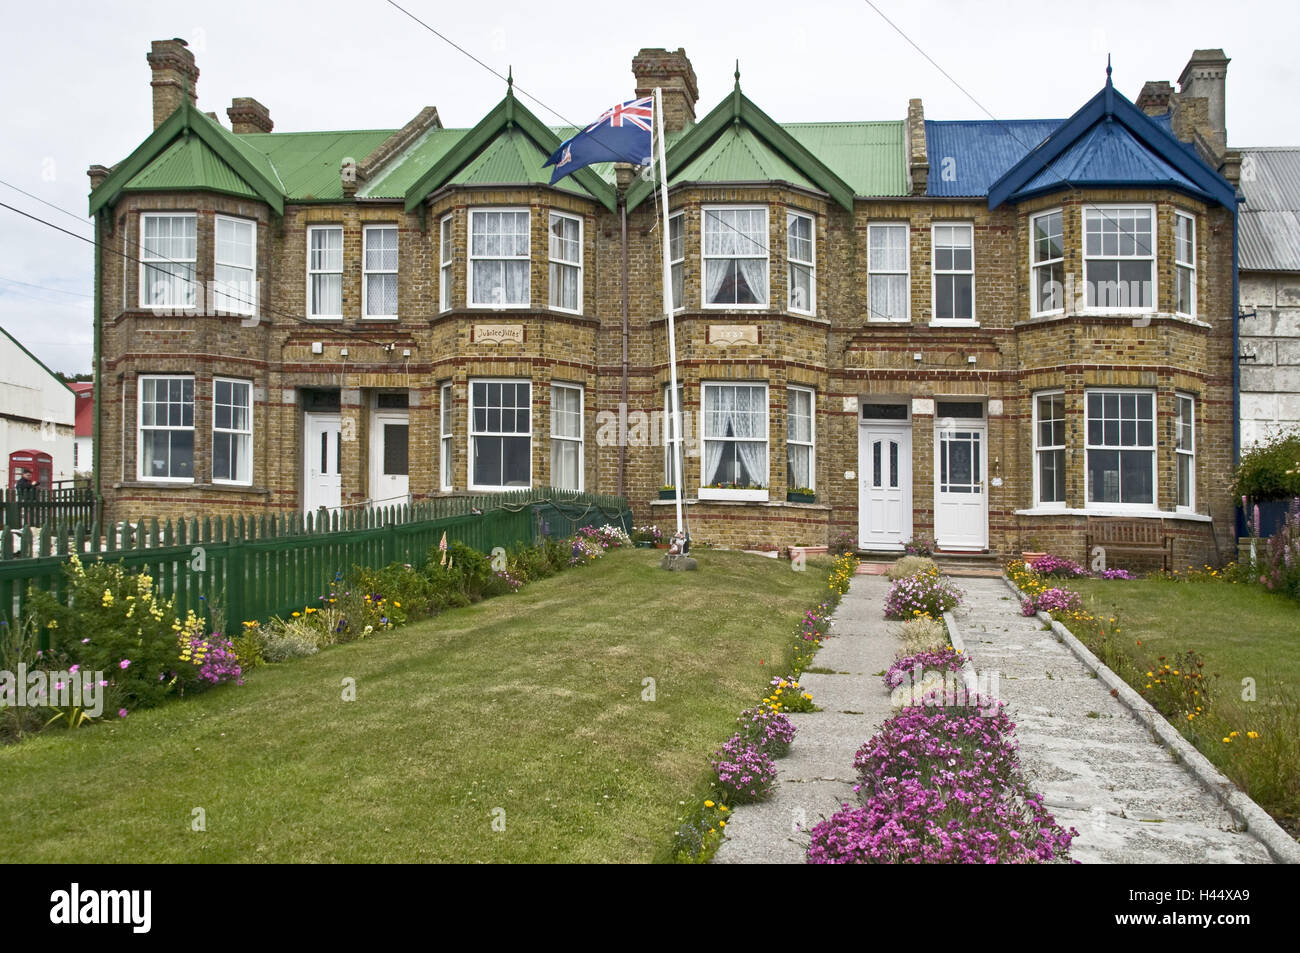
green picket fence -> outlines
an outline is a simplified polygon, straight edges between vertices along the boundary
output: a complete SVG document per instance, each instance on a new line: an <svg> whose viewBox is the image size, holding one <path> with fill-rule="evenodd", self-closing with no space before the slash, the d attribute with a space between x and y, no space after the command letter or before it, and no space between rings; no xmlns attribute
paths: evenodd
<svg viewBox="0 0 1300 953"><path fill-rule="evenodd" d="M449 543L459 541L485 553L550 536L568 536L581 527L611 523L629 531L632 516L623 498L543 488L492 495L444 498L402 506L351 509L321 514L191 519L160 524L156 519L111 524L104 533L98 525L59 522L17 532L6 531L0 544L0 616L8 625L22 618L29 586L63 595L65 580L63 568L71 554L122 562L128 570L148 572L162 597L174 599L177 612L210 616L213 606L223 610L228 634L238 630L243 620L264 620L316 603L334 579L358 566L376 568L395 562L419 564L446 533Z"/></svg>

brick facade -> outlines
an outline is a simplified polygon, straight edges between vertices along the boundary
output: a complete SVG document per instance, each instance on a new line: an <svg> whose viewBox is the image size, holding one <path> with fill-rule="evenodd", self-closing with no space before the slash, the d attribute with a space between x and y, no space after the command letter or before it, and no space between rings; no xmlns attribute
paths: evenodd
<svg viewBox="0 0 1300 953"><path fill-rule="evenodd" d="M678 372L696 436L704 383L752 381L768 387L767 500L700 500L702 458L697 444L683 458L692 537L725 546L823 544L841 532L859 533L861 484L870 461L859 457L862 404L889 398L909 409L912 534L935 535L935 444L938 401L966 399L984 407L988 551L999 554L1045 548L1081 558L1089 510L1085 498L1085 391L1099 387L1148 389L1155 394L1156 503L1146 511L1176 537L1176 561L1230 559L1232 502L1225 491L1232 463L1232 213L1172 190L1066 190L990 210L987 202L926 196L918 102L909 117L910 165L921 194L856 199L851 212L819 192L784 184L685 184L671 191L671 211L684 213L684 308L676 314ZM409 494L415 501L439 494L442 385L451 384L454 492L469 486L470 381L488 378L531 382L531 483L552 484L551 383L583 387L583 482L586 490L618 493L620 405L623 385L621 216L590 199L537 184L514 187L443 187L408 214L400 200L287 201L280 217L262 202L204 191L124 191L99 225L101 239L128 258L105 258L100 287L102 410L99 474L108 519L303 511L306 399L313 388L339 392L341 504L363 504L372 497L372 409L378 393L405 393L409 426ZM1030 317L1029 216L1044 209L1062 209L1066 273L1082 275L1082 206L1111 201L1155 206L1157 313L1146 319L1084 314L1071 303L1057 317ZM660 295L662 220L654 202L642 202L627 215L627 416L623 487L638 519L672 527L673 505L657 499L666 474L661 421L669 375L666 327ZM215 215L255 221L260 306L255 320L197 309L164 317L138 305L140 215L150 210L181 210L197 215L196 279L213 278ZM709 206L763 207L768 218L767 305L759 308L703 308L702 215ZM519 308L471 308L466 296L468 215L485 207L529 210L529 304ZM139 375L169 373L194 376L194 483L163 483L138 477ZM957 221L973 225L975 325L943 326L932 323L932 224ZM253 382L252 485L212 483L212 380L219 375ZM904 222L909 234L910 321L873 321L866 286L868 225ZM1048 389L1064 391L1067 427L1064 507L1034 506L1033 394ZM371 223L398 228L398 318L381 321L362 317L362 228ZM786 503L786 389L793 385L815 391L815 504ZM342 320L308 318L307 227L316 223L343 226ZM578 315L549 308L549 212L568 212L582 221L582 310ZM787 211L811 215L815 223L816 289L812 315L787 309ZM1198 319L1173 316L1173 217L1179 209L1196 220ZM1176 513L1175 393L1195 397L1195 512ZM677 53L642 51L655 71L677 70L674 122L694 119L694 72L682 72ZM440 221L452 222L451 308L440 311ZM719 325L757 331L756 342L722 343L713 337ZM482 340L482 325L520 326L523 340Z"/></svg>

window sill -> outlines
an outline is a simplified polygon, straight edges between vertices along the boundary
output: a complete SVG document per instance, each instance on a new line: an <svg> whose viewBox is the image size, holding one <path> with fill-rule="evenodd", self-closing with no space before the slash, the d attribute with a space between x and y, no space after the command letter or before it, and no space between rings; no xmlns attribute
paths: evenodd
<svg viewBox="0 0 1300 953"><path fill-rule="evenodd" d="M1150 519L1170 519L1209 523L1214 521L1211 516L1196 513L1172 511L1165 511L1149 508L1128 508L1122 505L1114 506L1099 506L1083 508L1053 508L1039 507L1015 510L1014 514L1018 516L1045 517L1062 515Z"/></svg>
<svg viewBox="0 0 1300 953"><path fill-rule="evenodd" d="M744 502L768 502L770 492L766 489L730 489L703 487L698 489L698 499L702 501L720 500L726 500Z"/></svg>
<svg viewBox="0 0 1300 953"><path fill-rule="evenodd" d="M167 489L209 491L250 494L269 496L271 492L270 488L248 484L208 483L200 483L189 480L135 480L113 483L113 489Z"/></svg>
<svg viewBox="0 0 1300 953"><path fill-rule="evenodd" d="M970 320L932 320L928 323L930 327L952 328L977 328L981 326L978 321Z"/></svg>
<svg viewBox="0 0 1300 953"><path fill-rule="evenodd" d="M399 321L399 315L362 315L361 320L364 322L395 322Z"/></svg>

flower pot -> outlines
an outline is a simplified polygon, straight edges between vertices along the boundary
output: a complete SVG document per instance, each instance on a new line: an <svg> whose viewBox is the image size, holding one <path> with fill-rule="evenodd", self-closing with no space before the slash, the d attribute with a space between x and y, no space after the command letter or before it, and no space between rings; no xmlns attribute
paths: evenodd
<svg viewBox="0 0 1300 953"><path fill-rule="evenodd" d="M653 548L657 549L666 550L670 547L670 543L664 543L654 543Z"/></svg>
<svg viewBox="0 0 1300 953"><path fill-rule="evenodd" d="M816 495L803 493L787 492L786 497L787 502L811 504L816 502Z"/></svg>
<svg viewBox="0 0 1300 953"><path fill-rule="evenodd" d="M661 500L672 500L677 498L677 492L674 488L669 490L661 489L658 492L658 498Z"/></svg>
<svg viewBox="0 0 1300 953"><path fill-rule="evenodd" d="M1047 555L1047 552L1034 552L1026 551L1022 553L1022 558L1027 566L1034 561Z"/></svg>

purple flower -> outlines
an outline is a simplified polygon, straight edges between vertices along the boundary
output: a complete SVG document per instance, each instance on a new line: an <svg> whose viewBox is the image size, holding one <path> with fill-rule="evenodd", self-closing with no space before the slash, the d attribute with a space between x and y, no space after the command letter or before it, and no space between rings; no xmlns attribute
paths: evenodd
<svg viewBox="0 0 1300 953"><path fill-rule="evenodd" d="M120 669L124 670L128 668L131 663L129 659L123 659L119 664Z"/></svg>

